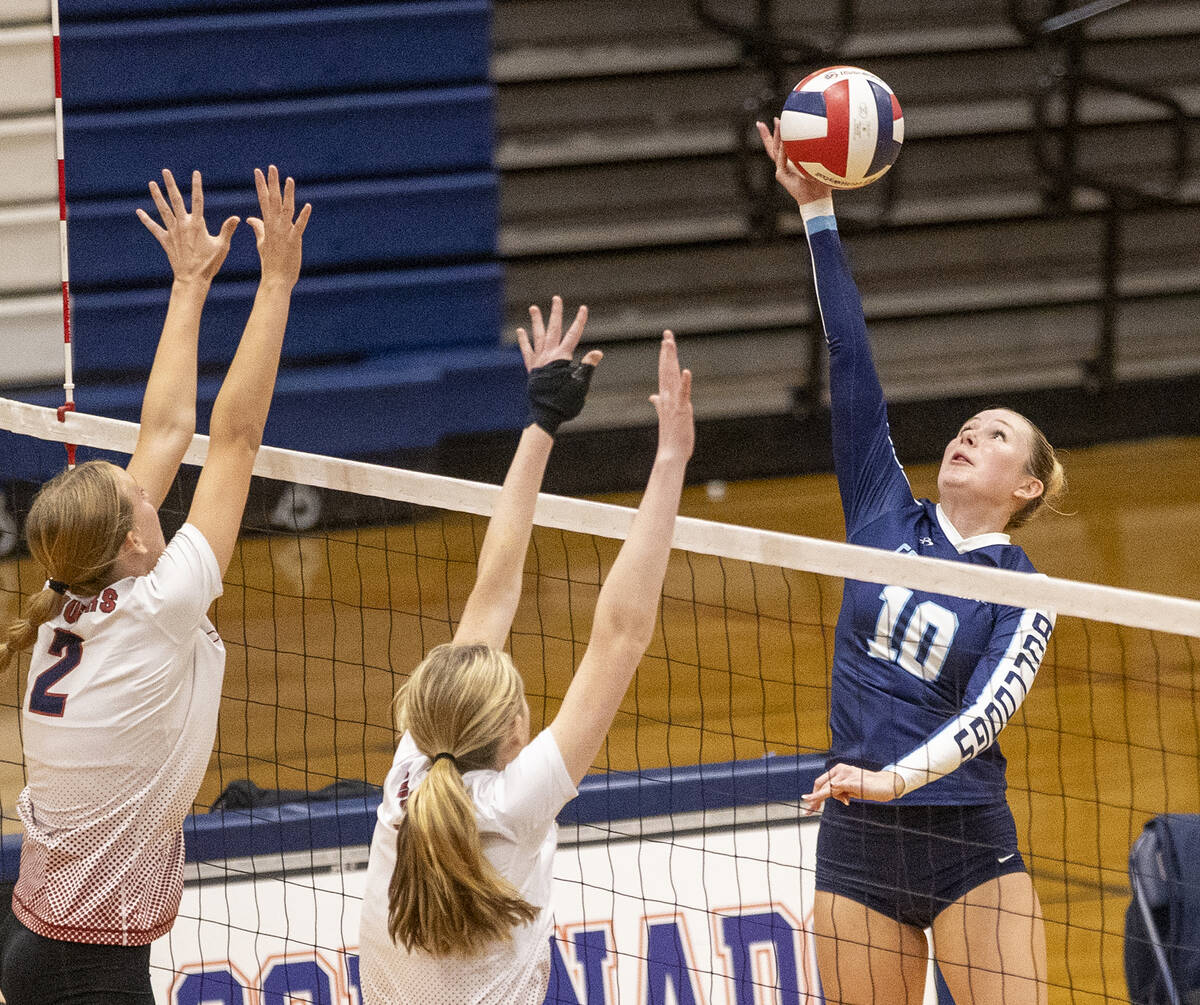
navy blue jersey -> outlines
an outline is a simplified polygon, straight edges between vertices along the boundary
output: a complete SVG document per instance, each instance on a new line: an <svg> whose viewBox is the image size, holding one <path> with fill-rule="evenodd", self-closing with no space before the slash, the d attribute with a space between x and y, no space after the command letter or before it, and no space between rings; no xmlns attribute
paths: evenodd
<svg viewBox="0 0 1200 1005"><path fill-rule="evenodd" d="M1052 613L847 579L836 632L831 693L831 762L898 771L907 785L899 802L914 804L978 804L996 802L1004 797L1006 762L995 740L1031 687L1053 627ZM882 390L872 359L862 309L831 213L806 219L822 318L829 349L834 459L849 542L856 544L1016 571L1035 571L1023 551L1000 532L963 539L937 505L915 498L892 446Z"/></svg>

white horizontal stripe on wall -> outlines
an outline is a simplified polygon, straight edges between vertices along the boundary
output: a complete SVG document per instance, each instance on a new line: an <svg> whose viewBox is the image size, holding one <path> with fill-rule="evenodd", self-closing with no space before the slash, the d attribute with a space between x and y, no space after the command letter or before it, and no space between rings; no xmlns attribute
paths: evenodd
<svg viewBox="0 0 1200 1005"><path fill-rule="evenodd" d="M47 24L3 28L0 32L0 117L41 112L54 109L54 73L52 31Z"/></svg>
<svg viewBox="0 0 1200 1005"><path fill-rule="evenodd" d="M0 120L0 205L28 202L57 201L58 196L54 122L53 112Z"/></svg>
<svg viewBox="0 0 1200 1005"><path fill-rule="evenodd" d="M4 298L0 299L0 385L62 382L63 376L62 300L60 295L46 295Z"/></svg>

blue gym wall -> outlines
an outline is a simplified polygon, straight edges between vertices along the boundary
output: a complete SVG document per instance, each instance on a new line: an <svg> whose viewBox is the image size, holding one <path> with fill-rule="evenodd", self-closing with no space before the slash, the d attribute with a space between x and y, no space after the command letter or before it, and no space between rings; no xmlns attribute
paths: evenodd
<svg viewBox="0 0 1200 1005"><path fill-rule="evenodd" d="M295 291L281 373L265 436L268 444L344 456L375 456L434 445L446 435L517 427L524 418L520 354L501 345L502 269L497 259L498 175L493 163L495 94L489 79L491 0L384 3L260 3L235 6L200 0L61 0L66 174L77 390L80 411L135 420L168 299L170 275L165 256L133 214L138 205L152 210L146 184L168 166L184 189L194 167L204 176L207 219L214 230L227 214L255 215L252 169L274 163L297 181L298 202L313 202L301 280ZM252 232L243 224L211 295L200 336L200 430L205 431L209 409L251 306L258 267ZM16 396L57 406L62 391ZM49 448L51 471L61 466L61 448Z"/></svg>

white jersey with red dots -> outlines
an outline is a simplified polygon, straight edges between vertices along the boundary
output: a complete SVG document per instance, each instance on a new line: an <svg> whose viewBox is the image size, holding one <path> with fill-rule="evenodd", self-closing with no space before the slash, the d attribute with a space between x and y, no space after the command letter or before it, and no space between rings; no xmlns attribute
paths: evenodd
<svg viewBox="0 0 1200 1005"><path fill-rule="evenodd" d="M199 529L186 524L174 537L150 574L122 579L89 599L68 594L62 613L41 627L31 662L22 720L28 783L17 802L25 833L13 906L17 918L34 933L64 941L144 946L171 929L182 893L184 853L182 825L203 779L215 737L225 660L224 646L206 615L212 601L222 593L221 573L211 548Z"/></svg>
<svg viewBox="0 0 1200 1005"><path fill-rule="evenodd" d="M477 770L464 773L463 782L474 803L483 850L491 863L539 913L532 922L514 928L511 941L499 942L477 957L434 957L420 950L410 953L393 943L387 926L389 887L396 860L397 832L408 796L428 774L430 760L405 732L386 780L372 843L360 923L360 970L363 1005L541 1005L547 992L551 966L549 941L553 927L551 896L557 835L556 815L576 793L553 735L545 729L502 770Z"/></svg>

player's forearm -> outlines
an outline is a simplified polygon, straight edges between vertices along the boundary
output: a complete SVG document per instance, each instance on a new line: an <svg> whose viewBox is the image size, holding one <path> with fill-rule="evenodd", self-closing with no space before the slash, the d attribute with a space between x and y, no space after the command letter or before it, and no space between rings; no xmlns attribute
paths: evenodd
<svg viewBox="0 0 1200 1005"><path fill-rule="evenodd" d="M469 602L503 603L515 607L520 598L522 572L531 534L534 510L553 442L552 437L538 426L530 425L523 432L490 520L480 552L476 582Z"/></svg>
<svg viewBox="0 0 1200 1005"><path fill-rule="evenodd" d="M600 646L627 646L638 651L638 658L649 643L657 615L658 605L670 553L676 515L678 510L688 457L677 455L660 455L656 461L629 534L604 582L597 603L591 643Z"/></svg>
<svg viewBox="0 0 1200 1005"><path fill-rule="evenodd" d="M860 294L850 271L832 210L832 200L824 199L801 206L812 260L813 273L823 328L833 362L844 353L851 362L857 362L862 349L866 348L869 361L868 339Z"/></svg>
<svg viewBox="0 0 1200 1005"><path fill-rule="evenodd" d="M181 458L194 433L196 417L197 350L201 314L211 284L206 279L184 280L176 279L173 283L166 317L143 399L141 414L142 434L179 441L178 452Z"/></svg>
<svg viewBox="0 0 1200 1005"><path fill-rule="evenodd" d="M829 349L831 414L835 467L843 494L857 486L874 453L874 446L888 435L886 404L872 356L860 295L852 277L833 217L831 200L825 199L801 207L804 214L822 323Z"/></svg>
<svg viewBox="0 0 1200 1005"><path fill-rule="evenodd" d="M289 311L293 284L287 281L264 279L259 286L249 320L214 406L210 426L210 437L243 443L256 448L260 444L272 397Z"/></svg>
<svg viewBox="0 0 1200 1005"><path fill-rule="evenodd" d="M1053 627L1054 617L1048 612L1028 608L1023 611L1000 659L993 657L977 670L978 681L971 690L978 694L960 713L950 720L923 744L883 770L896 772L903 780L908 792L950 774L966 761L978 756L995 743L1000 733L1015 714L1033 685Z"/></svg>

